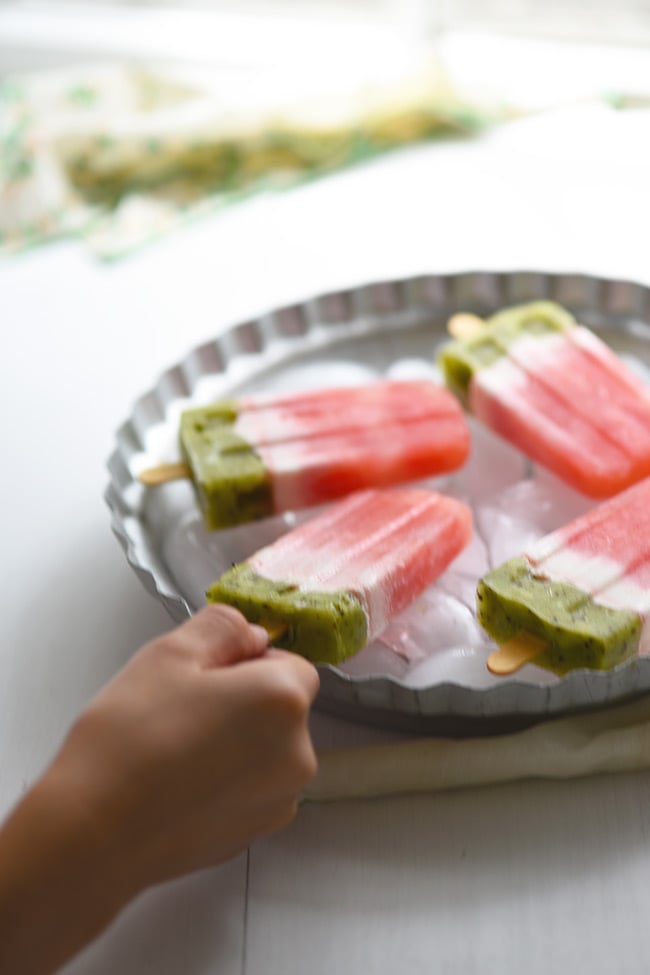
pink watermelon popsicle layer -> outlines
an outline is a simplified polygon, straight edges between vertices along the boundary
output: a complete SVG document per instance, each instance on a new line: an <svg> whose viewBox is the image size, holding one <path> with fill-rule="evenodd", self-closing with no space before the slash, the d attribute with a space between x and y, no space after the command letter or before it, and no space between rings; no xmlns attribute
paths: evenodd
<svg viewBox="0 0 650 975"><path fill-rule="evenodd" d="M478 419L585 495L596 498L607 498L650 474L650 391L594 333L576 323L567 311L549 302L539 302L504 311L487 320L485 327L470 338L451 343L442 351L441 360L449 386L455 390Z"/></svg>
<svg viewBox="0 0 650 975"><path fill-rule="evenodd" d="M648 638L646 623L650 609L650 481L649 477L539 541L520 557L513 559L486 575L479 584L477 596L478 619L490 634L500 643L525 632L542 640L547 646L536 662L560 672L581 667L606 669L639 652L645 652Z"/></svg>
<svg viewBox="0 0 650 975"><path fill-rule="evenodd" d="M224 602L238 607L250 621L284 630L274 644L296 651L316 662L336 663L354 654L383 630L387 624L440 575L471 539L472 514L465 504L435 492L412 488L370 489L352 494L228 571L208 588L208 602Z"/></svg>
<svg viewBox="0 0 650 975"><path fill-rule="evenodd" d="M245 396L186 411L181 418L181 446L190 470L207 528L220 528L281 512L314 506L366 487L379 487L431 477L462 466L469 452L469 432L461 407L445 388L431 381L379 381L361 386L279 395Z"/></svg>

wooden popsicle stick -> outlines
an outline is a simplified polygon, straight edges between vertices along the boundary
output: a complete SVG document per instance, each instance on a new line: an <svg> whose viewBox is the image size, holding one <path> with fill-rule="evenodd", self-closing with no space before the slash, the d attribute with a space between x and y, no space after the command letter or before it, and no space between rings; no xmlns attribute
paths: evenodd
<svg viewBox="0 0 650 975"><path fill-rule="evenodd" d="M487 666L489 671L498 676L506 676L515 672L527 663L532 661L546 649L547 645L545 641L526 633L522 632L503 644L487 658Z"/></svg>
<svg viewBox="0 0 650 975"><path fill-rule="evenodd" d="M470 338L482 330L485 325L484 320L478 316L471 313L463 312L454 314L448 321L447 325L447 329L450 335L457 339L461 339Z"/></svg>
<svg viewBox="0 0 650 975"><path fill-rule="evenodd" d="M148 487L155 487L175 480L191 478L191 471L188 465L184 462L176 462L172 463L163 464L141 471L138 475L138 480L144 485Z"/></svg>
<svg viewBox="0 0 650 975"><path fill-rule="evenodd" d="M267 631L269 638L269 643L271 644L285 633L287 629L287 625L277 621L272 622L260 621L256 624L263 627Z"/></svg>

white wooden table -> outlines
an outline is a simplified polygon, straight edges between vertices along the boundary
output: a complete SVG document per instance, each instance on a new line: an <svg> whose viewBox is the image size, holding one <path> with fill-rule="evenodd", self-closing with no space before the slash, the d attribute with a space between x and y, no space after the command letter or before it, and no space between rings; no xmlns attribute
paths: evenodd
<svg viewBox="0 0 650 975"><path fill-rule="evenodd" d="M3 423L0 492L3 638L0 649L0 813L5 811L48 760L75 713L142 642L171 626L163 609L143 591L112 536L102 496L113 431L162 370L228 323L271 306L347 283L431 271L488 268L574 270L650 281L647 238L650 212L650 123L647 115L615 115L585 106L504 128L474 143L420 148L284 195L251 201L113 266L99 266L76 244L57 245L0 263L0 411ZM148 892L129 908L100 940L66 968L67 975L305 975L410 972L515 975L646 973L650 951L650 773L558 783L524 783L421 797L303 807L293 825L227 865ZM314 714L314 735L318 745L376 739L379 734Z"/></svg>

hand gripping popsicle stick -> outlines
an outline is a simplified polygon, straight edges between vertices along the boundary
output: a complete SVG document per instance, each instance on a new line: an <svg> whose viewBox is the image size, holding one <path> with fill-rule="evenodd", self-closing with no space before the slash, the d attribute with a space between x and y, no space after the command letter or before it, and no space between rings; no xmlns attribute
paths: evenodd
<svg viewBox="0 0 650 975"><path fill-rule="evenodd" d="M650 391L594 333L577 323L567 311L550 302L538 302L497 313L477 329L475 320L455 316L450 324L460 337L442 350L440 360L447 384L478 419L582 493L595 498L607 498L650 474Z"/></svg>
<svg viewBox="0 0 650 975"><path fill-rule="evenodd" d="M210 586L207 594L208 602L223 602L237 607L252 622L262 622L267 629L277 624L285 628L275 645L294 650L316 662L338 663L355 653L376 636L447 568L472 537L472 515L467 505L435 492L412 488L358 491L328 507L325 511L231 569Z"/></svg>
<svg viewBox="0 0 650 975"><path fill-rule="evenodd" d="M282 395L249 395L186 411L181 418L180 443L208 529L214 529L327 502L356 490L417 480L455 470L463 464L469 453L469 431L461 408L448 390L432 381L384 381L351 388L328 389ZM145 484L158 476L151 470L140 476Z"/></svg>
<svg viewBox="0 0 650 975"><path fill-rule="evenodd" d="M526 553L505 563L484 576L477 588L477 618L484 628L500 645L518 639L522 633L540 641L539 653L531 655L534 663L562 674L577 668L608 669L645 650L648 637L647 622L650 611L650 478L647 478L565 526L534 543ZM511 672L524 661L516 662L516 645L494 654L490 668L499 673ZM507 659L513 660L513 667L507 671Z"/></svg>

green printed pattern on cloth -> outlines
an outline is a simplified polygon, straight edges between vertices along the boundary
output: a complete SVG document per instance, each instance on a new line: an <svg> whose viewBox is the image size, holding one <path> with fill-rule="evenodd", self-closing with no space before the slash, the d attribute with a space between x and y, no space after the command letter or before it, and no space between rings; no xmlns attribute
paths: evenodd
<svg viewBox="0 0 650 975"><path fill-rule="evenodd" d="M472 134L504 113L490 114L461 99L435 71L418 85L409 84L399 98L389 91L385 100L349 97L317 118L306 107L259 112L227 111L213 91L203 90L195 83L140 68L100 67L79 72L68 70L38 74L0 82L0 252L13 251L61 236L81 235L95 253L104 258L119 257L182 224L261 191L283 189L395 148L431 138Z"/></svg>

